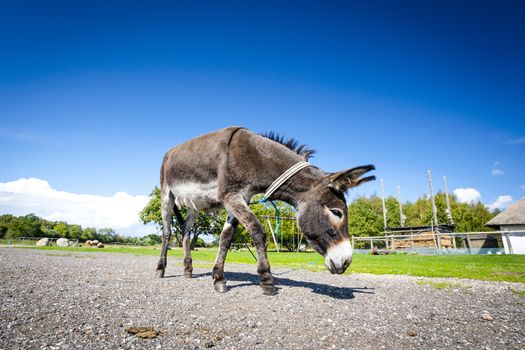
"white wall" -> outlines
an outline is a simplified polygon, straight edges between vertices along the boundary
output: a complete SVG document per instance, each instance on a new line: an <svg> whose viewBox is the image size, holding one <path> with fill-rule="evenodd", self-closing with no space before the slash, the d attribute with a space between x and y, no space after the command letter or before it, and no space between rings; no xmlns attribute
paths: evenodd
<svg viewBox="0 0 525 350"><path fill-rule="evenodd" d="M525 225L504 225L500 226L500 231L523 231L516 234L516 232L508 234L513 253L514 254L525 254ZM510 249L509 249L507 240L504 234L502 234L502 239L505 251L505 254L510 254Z"/></svg>

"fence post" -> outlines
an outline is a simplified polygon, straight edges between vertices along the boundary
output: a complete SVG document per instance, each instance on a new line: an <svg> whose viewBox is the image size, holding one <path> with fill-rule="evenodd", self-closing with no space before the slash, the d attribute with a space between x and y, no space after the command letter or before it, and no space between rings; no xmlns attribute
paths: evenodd
<svg viewBox="0 0 525 350"><path fill-rule="evenodd" d="M471 254L471 243L470 238L468 234L466 234L467 246L469 254Z"/></svg>
<svg viewBox="0 0 525 350"><path fill-rule="evenodd" d="M509 250L509 254L514 254L513 251L510 239L509 234L510 233L506 232L504 233L507 244Z"/></svg>

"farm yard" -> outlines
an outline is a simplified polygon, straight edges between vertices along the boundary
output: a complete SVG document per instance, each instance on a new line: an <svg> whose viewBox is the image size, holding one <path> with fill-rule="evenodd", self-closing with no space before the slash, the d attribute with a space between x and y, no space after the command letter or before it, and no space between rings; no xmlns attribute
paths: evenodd
<svg viewBox="0 0 525 350"><path fill-rule="evenodd" d="M1 13L0 106L0 350L60 349L318 349L525 349L525 136L524 71L525 1L368 1L191 2L37 1L6 1Z"/></svg>
<svg viewBox="0 0 525 350"><path fill-rule="evenodd" d="M524 256L494 256L428 257L403 255L387 256L357 255L349 270L358 274L332 275L320 267L322 263L315 254L269 254L280 293L273 297L262 295L252 258L245 252L230 252L226 268L229 290L226 294L214 293L210 266L214 250L195 251L194 279L184 279L179 251L175 250L170 253L165 279L153 278L159 250L140 248L119 248L122 253L116 255L117 248L101 251L94 248L46 248L40 249L0 248L0 265L2 280L0 287L0 349L122 348L233 349L244 348L267 349L275 348L304 349L450 348L525 349L524 274ZM420 265L432 275L440 275L438 266L442 266L442 274L455 275L449 271L469 269L496 281L450 278L435 278L400 275L364 274L366 268L376 273L405 273L406 264ZM399 272L387 270L393 265ZM452 259L447 266L446 259Z"/></svg>

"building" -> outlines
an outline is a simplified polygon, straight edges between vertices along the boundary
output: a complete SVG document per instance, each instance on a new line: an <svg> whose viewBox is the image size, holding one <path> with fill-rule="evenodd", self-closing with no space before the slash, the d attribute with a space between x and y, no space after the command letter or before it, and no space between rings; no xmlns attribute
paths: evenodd
<svg viewBox="0 0 525 350"><path fill-rule="evenodd" d="M502 239L506 255L507 254L525 254L525 197L524 197L496 216L486 223L486 225L502 231Z"/></svg>

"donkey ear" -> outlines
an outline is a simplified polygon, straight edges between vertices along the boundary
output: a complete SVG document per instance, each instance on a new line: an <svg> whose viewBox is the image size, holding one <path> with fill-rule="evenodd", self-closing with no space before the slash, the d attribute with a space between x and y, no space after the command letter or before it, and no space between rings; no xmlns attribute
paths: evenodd
<svg viewBox="0 0 525 350"><path fill-rule="evenodd" d="M362 175L372 170L376 170L374 165L366 165L353 168L336 173L331 174L327 176L328 182L330 187L337 191L341 192L345 192L349 189L357 186L365 182L375 180L375 176L370 176L363 178L361 178Z"/></svg>

